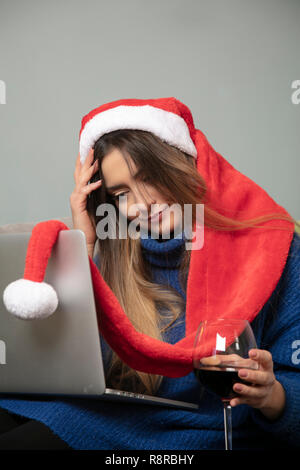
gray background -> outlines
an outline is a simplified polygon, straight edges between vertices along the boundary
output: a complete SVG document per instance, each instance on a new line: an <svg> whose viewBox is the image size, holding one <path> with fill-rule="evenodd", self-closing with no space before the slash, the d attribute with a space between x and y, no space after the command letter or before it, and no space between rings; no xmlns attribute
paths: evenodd
<svg viewBox="0 0 300 470"><path fill-rule="evenodd" d="M139 0L33 1L0 0L0 79L6 83L6 104L0 104L0 193L1 203L0 224L46 220L70 215L69 198L74 186L73 173L78 150L78 136L83 115L103 103L122 98L153 98L174 96L191 108L196 127L204 132L213 146L236 168L261 186L296 218L300 220L300 195L299 184L300 162L300 104L292 104L292 82L300 78L299 46L300 42L300 0Z"/></svg>

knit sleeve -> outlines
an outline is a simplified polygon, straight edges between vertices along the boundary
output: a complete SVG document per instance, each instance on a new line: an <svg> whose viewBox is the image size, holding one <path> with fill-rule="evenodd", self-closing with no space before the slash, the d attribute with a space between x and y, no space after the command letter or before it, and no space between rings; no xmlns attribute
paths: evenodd
<svg viewBox="0 0 300 470"><path fill-rule="evenodd" d="M265 330L262 337L261 349L266 349L270 351L273 357L274 369L274 374L285 390L286 402L283 412L277 420L268 420L259 410L251 408L252 417L256 424L281 440L292 446L300 446L300 331L300 237L295 233L290 249L286 264L279 283L280 289L275 311L269 308L266 313L266 321Z"/></svg>

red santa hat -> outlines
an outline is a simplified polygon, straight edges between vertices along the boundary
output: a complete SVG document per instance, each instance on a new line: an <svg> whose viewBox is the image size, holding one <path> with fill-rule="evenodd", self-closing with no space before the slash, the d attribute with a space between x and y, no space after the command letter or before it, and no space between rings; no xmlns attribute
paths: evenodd
<svg viewBox="0 0 300 470"><path fill-rule="evenodd" d="M90 149L101 136L112 131L122 129L135 129L145 130L151 132L167 143L197 158L197 150L193 141L195 130L191 113L187 106L174 98L161 98L157 99L123 99L104 104L96 108L83 117L79 137L80 160L83 165Z"/></svg>
<svg viewBox="0 0 300 470"><path fill-rule="evenodd" d="M218 231L205 227L203 248L192 250L187 282L186 303L186 324L185 337L174 345L153 338L136 330L126 315L114 294L105 282L93 260L89 259L100 330L106 340L124 362L134 369L148 373L177 377L187 374L192 370L192 349L196 330L201 320L223 318L241 318L251 322L260 311L275 289L285 266L294 230L294 223L284 220L273 220L264 223L266 228L232 231ZM173 97L154 99L124 99L105 104L93 110L83 118L80 133L80 155L83 163L90 148L100 136L113 130L124 128L149 130L170 144L179 148L197 159L197 169L208 186L207 199L211 207L216 208L223 214L238 220L246 220L272 213L289 215L287 211L273 200L265 191L249 178L238 171L212 147L203 133L194 127L193 117L188 107ZM15 281L6 287L3 296L4 303L8 311L22 319L44 318L55 312L59 300L53 288L43 281L48 260L60 230L69 230L66 225L56 219L36 224L29 240L23 279ZM269 229L275 223L277 229Z"/></svg>

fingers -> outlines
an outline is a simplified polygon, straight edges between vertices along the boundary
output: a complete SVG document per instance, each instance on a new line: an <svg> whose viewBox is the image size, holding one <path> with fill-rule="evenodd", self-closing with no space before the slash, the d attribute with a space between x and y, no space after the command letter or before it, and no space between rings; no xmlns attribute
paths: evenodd
<svg viewBox="0 0 300 470"><path fill-rule="evenodd" d="M272 356L270 352L266 350L258 349L250 349L249 354L250 358L257 362L266 370L273 370L273 365Z"/></svg>
<svg viewBox="0 0 300 470"><path fill-rule="evenodd" d="M93 164L94 153L94 149L90 149L89 153L84 163L85 164L81 164L80 159L80 153L78 154L75 167L74 176L76 186L75 191L85 194L89 194L93 190L97 188L101 185L102 179L94 183L88 184L93 175L99 170L99 163L97 158Z"/></svg>
<svg viewBox="0 0 300 470"><path fill-rule="evenodd" d="M230 403L231 407L234 407L239 405L246 404L255 408L258 408L259 406L260 401L263 399L263 395L262 397L254 397L244 396L240 396L231 400Z"/></svg>
<svg viewBox="0 0 300 470"><path fill-rule="evenodd" d="M75 183L78 178L81 170L80 153L79 152L76 160L74 175Z"/></svg>
<svg viewBox="0 0 300 470"><path fill-rule="evenodd" d="M254 407L258 406L261 400L265 399L266 391L264 386L254 386L256 385L251 386L243 385L245 384L236 383L233 387L234 392L238 393L239 396L234 398L229 402L232 407L242 404L247 404Z"/></svg>
<svg viewBox="0 0 300 470"><path fill-rule="evenodd" d="M242 394L246 394L253 395L253 388L250 384L256 386L261 386L261 388L272 386L275 380L274 375L267 371L260 370L254 371L255 370L240 369L238 373L239 377L244 381L249 383L249 385L245 384L238 383L234 384L233 389L235 391ZM259 390L258 387L254 390Z"/></svg>
<svg viewBox="0 0 300 470"><path fill-rule="evenodd" d="M92 177L98 170L98 160L96 160L90 167L84 170L84 168L83 167L81 171L79 177L77 181L81 184L82 184L86 185Z"/></svg>
<svg viewBox="0 0 300 470"><path fill-rule="evenodd" d="M207 366L216 366L220 365L221 362L219 357L217 355L215 356L204 357L198 362L202 365Z"/></svg>
<svg viewBox="0 0 300 470"><path fill-rule="evenodd" d="M91 165L93 161L94 157L94 150L92 147L89 151L87 156L82 166L83 171L84 170L88 169Z"/></svg>
<svg viewBox="0 0 300 470"><path fill-rule="evenodd" d="M74 189L70 196L70 205L72 213L73 224L74 228L80 228L84 233L86 237L86 241L89 252L89 247L94 246L96 239L96 226L93 218L88 211L87 200L88 195L101 186L102 180L91 183L89 182L94 173L98 170L98 159L92 165L93 155L93 149L91 149L87 159L82 165L80 161L80 153L78 154L74 173L75 185ZM90 250L91 256L92 258L92 250Z"/></svg>
<svg viewBox="0 0 300 470"><path fill-rule="evenodd" d="M79 152L76 161L74 175L75 182L78 180L79 176L85 172L86 170L90 168L94 158L94 150L95 149L91 148L84 163L82 164L80 160L80 154Z"/></svg>
<svg viewBox="0 0 300 470"><path fill-rule="evenodd" d="M271 376L269 372L260 370L254 371L256 370L240 369L238 373L239 377L243 380L252 384L261 385L270 385L272 382Z"/></svg>
<svg viewBox="0 0 300 470"><path fill-rule="evenodd" d="M258 365L257 364L254 360L247 358L245 358L236 354L226 354L224 355L219 355L220 362L225 366L239 368L249 368L258 369Z"/></svg>
<svg viewBox="0 0 300 470"><path fill-rule="evenodd" d="M230 401L231 406L236 406L240 404L247 404L251 406L259 408L263 405L265 401L268 397L269 390L271 390L271 385L266 386L264 385L254 385L250 386L238 383L234 385L233 389L239 396L234 398Z"/></svg>
<svg viewBox="0 0 300 470"><path fill-rule="evenodd" d="M253 349L249 351L249 357L259 365L259 370L247 369L240 369L238 374L244 383L235 383L232 390L240 395L230 401L231 406L236 406L240 404L247 404L257 408L261 408L268 398L276 383L276 379L273 370L273 362L271 353L269 351L257 349Z"/></svg>
<svg viewBox="0 0 300 470"><path fill-rule="evenodd" d="M265 388L260 386L253 386L238 383L234 385L233 390L243 397L247 398L248 399L257 398L261 398L265 396Z"/></svg>
<svg viewBox="0 0 300 470"><path fill-rule="evenodd" d="M236 354L222 354L202 358L198 361L203 365L208 366L231 367L242 368L247 368L258 369L257 363L253 360L248 358L244 358Z"/></svg>
<svg viewBox="0 0 300 470"><path fill-rule="evenodd" d="M99 180L95 182L82 187L80 190L80 191L86 195L90 194L90 193L96 189L101 186L102 182L102 180Z"/></svg>

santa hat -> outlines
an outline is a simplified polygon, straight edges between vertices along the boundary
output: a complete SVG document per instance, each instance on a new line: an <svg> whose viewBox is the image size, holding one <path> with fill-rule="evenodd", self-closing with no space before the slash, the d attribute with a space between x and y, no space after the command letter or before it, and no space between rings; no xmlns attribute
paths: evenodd
<svg viewBox="0 0 300 470"><path fill-rule="evenodd" d="M83 117L79 137L80 162L83 164L88 154L90 149L101 136L112 131L122 129L132 129L149 131L154 134L167 143L197 158L197 150L193 141L195 132L192 115L188 107L174 98L161 98L157 99L123 99L101 105L93 110Z"/></svg>
<svg viewBox="0 0 300 470"><path fill-rule="evenodd" d="M93 260L89 257L97 313L101 332L108 343L125 363L134 369L148 373L177 377L187 374L192 370L192 349L196 330L201 320L223 318L241 318L251 322L260 311L275 289L284 269L294 232L294 223L284 220L273 220L264 223L266 228L240 230L232 232L219 231L205 227L203 248L191 250L186 297L186 324L185 337L174 345L153 338L136 330L126 315L114 294L102 277ZM195 128L190 110L177 99L171 97L156 99L124 99L105 104L93 110L83 118L80 133L80 150L82 162L86 157L90 148L101 135L116 129L125 128L149 130L170 144L197 158L197 169L207 185L207 199L211 207L234 219L241 220L251 219L271 213L289 215L287 211L279 205L257 184L234 168L227 160L217 153L201 131ZM60 230L69 230L61 221L51 220L35 225L29 241L25 265L24 278L10 284L4 291L3 299L8 311L21 318L45 318L57 309L58 300L53 288L43 282L48 260ZM268 229L275 223L277 229Z"/></svg>

